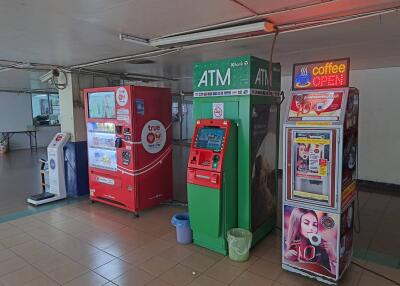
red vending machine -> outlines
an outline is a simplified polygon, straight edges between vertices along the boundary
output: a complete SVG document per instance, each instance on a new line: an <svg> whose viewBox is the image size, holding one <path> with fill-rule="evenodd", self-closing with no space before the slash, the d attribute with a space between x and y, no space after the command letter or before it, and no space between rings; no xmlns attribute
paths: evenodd
<svg viewBox="0 0 400 286"><path fill-rule="evenodd" d="M283 191L282 265L284 269L310 277L329 284L336 284L350 263L352 257L353 243L354 198L356 193L358 122L359 98L357 88L348 88L349 78L349 58L319 62L298 64L294 65L293 74L292 91L284 125Z"/></svg>
<svg viewBox="0 0 400 286"><path fill-rule="evenodd" d="M169 89L137 86L123 86L86 89L84 90L85 108L87 130L89 177L90 199L130 211L137 215L139 211L157 205L161 202L172 199L172 164L171 95Z"/></svg>

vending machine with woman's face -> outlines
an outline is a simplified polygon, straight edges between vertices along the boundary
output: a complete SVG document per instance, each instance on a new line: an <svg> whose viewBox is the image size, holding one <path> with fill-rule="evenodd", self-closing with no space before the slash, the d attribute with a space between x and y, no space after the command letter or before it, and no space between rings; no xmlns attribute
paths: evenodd
<svg viewBox="0 0 400 286"><path fill-rule="evenodd" d="M282 268L317 279L323 282L335 284L340 278L349 264L352 256L353 226L353 216L357 159L358 101L358 89L348 87L349 58L319 62L294 64L292 92L290 97L284 125L283 190L283 205Z"/></svg>

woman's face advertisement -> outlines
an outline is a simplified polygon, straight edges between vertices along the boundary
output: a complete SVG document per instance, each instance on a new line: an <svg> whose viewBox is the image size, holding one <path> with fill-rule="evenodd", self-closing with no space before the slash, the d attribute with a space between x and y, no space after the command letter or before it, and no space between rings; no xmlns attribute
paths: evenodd
<svg viewBox="0 0 400 286"><path fill-rule="evenodd" d="M337 245L339 221L337 215L323 212L289 206L285 206L284 211L285 218L284 233L284 248L283 250L284 262L296 267L310 271L330 277L335 277L336 273L337 253L336 249Z"/></svg>

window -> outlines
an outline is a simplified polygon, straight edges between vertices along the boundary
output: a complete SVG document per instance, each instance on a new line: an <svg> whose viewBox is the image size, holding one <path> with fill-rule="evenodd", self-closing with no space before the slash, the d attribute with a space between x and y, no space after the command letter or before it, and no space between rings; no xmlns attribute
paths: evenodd
<svg viewBox="0 0 400 286"><path fill-rule="evenodd" d="M177 143L190 143L193 133L194 129L193 120L193 97L190 95L174 95L172 105L173 136L173 140Z"/></svg>
<svg viewBox="0 0 400 286"><path fill-rule="evenodd" d="M59 98L59 94L32 94L32 109L33 121L35 126L42 126L59 125L59 117L60 111Z"/></svg>

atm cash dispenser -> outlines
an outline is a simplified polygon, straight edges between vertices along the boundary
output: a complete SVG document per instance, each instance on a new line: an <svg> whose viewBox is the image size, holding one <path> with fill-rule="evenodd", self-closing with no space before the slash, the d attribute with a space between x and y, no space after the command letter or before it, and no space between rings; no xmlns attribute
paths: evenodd
<svg viewBox="0 0 400 286"><path fill-rule="evenodd" d="M190 151L187 174L188 204L194 243L200 246L208 248L225 255L227 254L227 249L226 234L229 229L237 226L237 126L229 120L214 119L198 119L196 124Z"/></svg>

